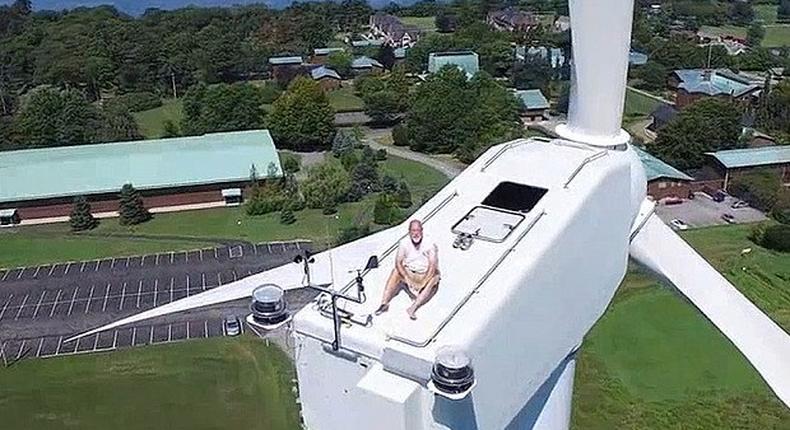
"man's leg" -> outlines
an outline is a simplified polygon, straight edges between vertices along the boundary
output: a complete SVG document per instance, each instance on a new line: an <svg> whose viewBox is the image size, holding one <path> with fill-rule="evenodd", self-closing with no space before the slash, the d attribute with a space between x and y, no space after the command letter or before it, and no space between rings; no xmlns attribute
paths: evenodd
<svg viewBox="0 0 790 430"><path fill-rule="evenodd" d="M407 310L408 315L412 320L416 320L416 311L433 297L438 289L438 285L440 279L438 275L434 275L428 283L419 293L417 297L412 304Z"/></svg>
<svg viewBox="0 0 790 430"><path fill-rule="evenodd" d="M402 281L400 274L398 273L396 269L393 269L388 279L383 295L381 304L375 313L378 315L387 311L389 307L389 303L395 296L398 292L399 286Z"/></svg>

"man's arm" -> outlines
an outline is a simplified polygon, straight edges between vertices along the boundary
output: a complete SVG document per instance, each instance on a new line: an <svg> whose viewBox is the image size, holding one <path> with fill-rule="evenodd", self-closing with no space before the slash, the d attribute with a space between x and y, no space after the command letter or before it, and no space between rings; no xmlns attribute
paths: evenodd
<svg viewBox="0 0 790 430"><path fill-rule="evenodd" d="M403 280L409 279L407 277L407 272L403 264L405 256L403 251L401 247L399 247L396 255L395 268L398 273Z"/></svg>

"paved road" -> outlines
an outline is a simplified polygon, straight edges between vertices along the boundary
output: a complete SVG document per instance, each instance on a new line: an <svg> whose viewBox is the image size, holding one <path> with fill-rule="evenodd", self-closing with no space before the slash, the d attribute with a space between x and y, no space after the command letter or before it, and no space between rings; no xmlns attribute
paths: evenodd
<svg viewBox="0 0 790 430"><path fill-rule="evenodd" d="M449 178L453 178L459 174L463 169L458 165L454 163L436 158L429 155L413 151L408 148L381 144L375 139L389 133L391 129L371 129L366 131L365 142L372 148L376 150L380 149L384 149L389 153L397 156L403 158L418 162L432 167L441 172Z"/></svg>
<svg viewBox="0 0 790 430"><path fill-rule="evenodd" d="M243 244L181 252L26 267L0 271L0 351L10 361L28 357L42 357L113 350L118 348L224 335L222 318L229 314L241 317L248 313L249 300L242 300L182 314L160 318L129 327L113 330L72 342L64 342L71 336L130 315L214 288L219 288L242 277L291 261L294 254L309 244L301 242L270 244ZM316 295L308 291L289 292L289 307L297 310Z"/></svg>

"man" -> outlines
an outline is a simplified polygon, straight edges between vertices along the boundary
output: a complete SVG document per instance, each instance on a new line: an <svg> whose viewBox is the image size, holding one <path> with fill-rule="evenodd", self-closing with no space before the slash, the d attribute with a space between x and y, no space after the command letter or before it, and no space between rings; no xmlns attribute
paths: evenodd
<svg viewBox="0 0 790 430"><path fill-rule="evenodd" d="M432 298L438 288L440 277L438 267L438 250L436 244L424 237L422 223L418 220L412 220L409 224L409 235L400 242L396 257L395 266L390 275L384 291L381 305L376 311L376 316L388 311L390 301L396 296L401 288L405 286L407 294L412 298L413 302L407 310L410 319L416 320L416 311Z"/></svg>

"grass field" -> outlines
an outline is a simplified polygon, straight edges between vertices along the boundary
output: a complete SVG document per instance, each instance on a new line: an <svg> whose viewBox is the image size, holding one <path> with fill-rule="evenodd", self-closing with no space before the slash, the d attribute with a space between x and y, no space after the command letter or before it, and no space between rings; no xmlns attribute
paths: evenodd
<svg viewBox="0 0 790 430"><path fill-rule="evenodd" d="M777 18L777 5L773 4L763 4L759 5L753 5L753 9L755 13L755 18L761 20L765 24L772 24L776 22Z"/></svg>
<svg viewBox="0 0 790 430"><path fill-rule="evenodd" d="M112 256L138 255L147 253L193 249L208 246L222 239L232 239L256 242L302 238L314 240L323 246L335 238L339 229L354 224L372 222L373 198L359 202L339 205L337 215L323 215L321 210L304 210L296 213L297 222L286 226L279 222L279 212L253 217L247 216L241 208L221 208L175 213L158 214L149 222L131 228L118 225L117 219L102 219L99 227L87 234L71 234L66 223L5 229L0 230L0 267L14 267L55 262L86 260ZM381 170L397 178L404 178L410 187L415 204L419 204L425 195L432 195L447 182L447 178L435 169L413 161L391 156L381 166Z"/></svg>
<svg viewBox="0 0 790 430"><path fill-rule="evenodd" d="M774 25L765 27L765 36L761 44L764 47L775 47L790 46L790 25L784 24L786 25Z"/></svg>
<svg viewBox="0 0 790 430"><path fill-rule="evenodd" d="M658 285L638 270L631 270L610 308L587 337L577 367L573 420L575 429L790 429L790 414L769 391L757 374L726 338L690 305L675 293ZM790 267L787 254L777 254L754 245L746 238L751 227L742 225L689 230L684 237L745 293L788 330L787 316L790 306L787 295L790 288ZM740 251L748 246L754 251L749 255L741 258ZM770 289L762 279L772 279Z"/></svg>
<svg viewBox="0 0 790 430"><path fill-rule="evenodd" d="M299 428L298 410L291 388L294 371L286 355L275 347L267 347L257 338L244 336L237 338L216 338L177 344L130 349L112 353L70 357L47 360L28 360L9 368L0 368L0 415L4 429L78 429L82 430L127 429L167 429L171 430L234 429L290 430Z"/></svg>
<svg viewBox="0 0 790 430"><path fill-rule="evenodd" d="M139 112L133 114L137 122L141 133L144 137L150 139L162 137L164 130L164 124L166 120L172 121L175 125L179 127L183 118L183 108L181 100L166 99L162 106L150 110Z"/></svg>
<svg viewBox="0 0 790 430"><path fill-rule="evenodd" d="M627 87L624 108L623 124L626 126L635 122L643 120L657 107L660 102L657 100L628 88Z"/></svg>
<svg viewBox="0 0 790 430"><path fill-rule="evenodd" d="M425 31L436 31L435 20L435 16L422 17L409 16L405 17L399 17L402 23L408 26L412 26Z"/></svg>
<svg viewBox="0 0 790 430"><path fill-rule="evenodd" d="M353 86L347 84L336 90L327 92L327 96L330 104L335 111L338 112L359 111L364 110L364 104L363 100L354 94Z"/></svg>

